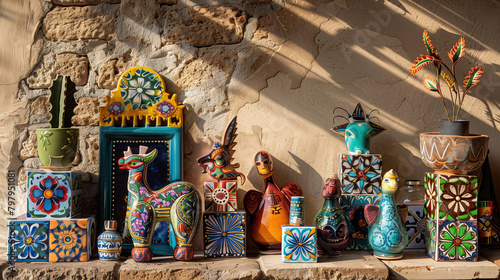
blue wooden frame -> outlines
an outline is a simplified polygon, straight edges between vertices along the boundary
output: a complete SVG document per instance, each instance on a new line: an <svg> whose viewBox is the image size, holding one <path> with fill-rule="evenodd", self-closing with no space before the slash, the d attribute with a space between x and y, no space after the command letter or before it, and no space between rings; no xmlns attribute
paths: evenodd
<svg viewBox="0 0 500 280"><path fill-rule="evenodd" d="M183 140L182 127L147 126L143 127L110 127L100 126L99 156L99 177L100 199L100 233L104 230L103 225L104 221L112 218L113 206L114 204L112 191L113 181L112 175L113 141L118 140L139 140L137 141L162 139L169 141L169 174L170 182L181 181L183 178L183 166L182 162L183 156ZM175 239L171 228L170 227L169 242L170 245L164 244L152 244L152 249L155 254L162 255L173 255L173 249L176 245ZM124 251L128 247L124 245Z"/></svg>

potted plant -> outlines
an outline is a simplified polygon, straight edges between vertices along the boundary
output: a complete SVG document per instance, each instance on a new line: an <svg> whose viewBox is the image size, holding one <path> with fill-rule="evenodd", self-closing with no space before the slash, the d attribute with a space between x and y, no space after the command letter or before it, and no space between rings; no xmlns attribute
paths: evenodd
<svg viewBox="0 0 500 280"><path fill-rule="evenodd" d="M436 67L436 78L424 77L423 82L425 88L430 91L437 92L440 96L447 116L447 120L440 120L441 135L462 135L467 136L469 132L469 121L459 119L459 115L465 98L471 89L480 82L480 78L484 72L481 67L476 66L471 68L468 74L463 81L463 85L464 89L461 88L457 81L455 74L455 67L457 63L465 54L465 40L462 36L448 53L452 64L451 68L441 59L436 48L433 46L426 30L423 31L423 39L424 45L427 51L427 55L420 55L414 62L410 69L410 73L414 75L420 71L425 66L432 64ZM441 79L445 83L449 93L451 102L451 111L446 104L441 87Z"/></svg>
<svg viewBox="0 0 500 280"><path fill-rule="evenodd" d="M50 88L50 94L49 101L51 105L50 112L51 116L50 123L51 128L43 129L37 129L37 137L38 151L41 162L47 169L56 170L68 169L75 157L77 152L79 131L78 128L71 128L71 119L74 114L73 110L76 106L76 102L74 96L76 89L75 84L66 76L58 76L53 82Z"/></svg>
<svg viewBox="0 0 500 280"><path fill-rule="evenodd" d="M423 82L425 88L440 95L448 119L440 121L440 132L420 133L420 146L421 156L424 163L439 173L458 174L466 174L481 167L486 157L488 149L488 135L469 135L469 121L458 119L465 98L471 89L478 84L483 73L482 68L477 66L471 68L463 83L463 90L458 83L455 74L456 63L465 55L465 40L462 36L448 53L452 64L451 68L441 59L436 48L432 44L427 31L423 31L423 38L424 45L427 51L427 55L421 55L414 62L410 69L410 73L414 75L427 65L433 64L436 68L436 78L424 77ZM441 85L441 80L445 84L450 96L451 108L447 105Z"/></svg>

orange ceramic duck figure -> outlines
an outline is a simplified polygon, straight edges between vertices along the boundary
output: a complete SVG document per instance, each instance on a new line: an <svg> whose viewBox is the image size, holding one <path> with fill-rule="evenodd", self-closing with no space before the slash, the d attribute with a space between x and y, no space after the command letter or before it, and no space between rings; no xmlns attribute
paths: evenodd
<svg viewBox="0 0 500 280"><path fill-rule="evenodd" d="M294 183L288 183L281 190L276 184L273 178L274 167L270 154L261 150L255 157L255 162L258 172L263 178L265 183L261 192L251 190L244 196L244 206L250 215L250 227L249 231L253 240L259 247L260 251L266 253L281 253L281 247L282 233L281 226L289 223L290 209L290 200L291 196L302 196L302 191L299 186Z"/></svg>

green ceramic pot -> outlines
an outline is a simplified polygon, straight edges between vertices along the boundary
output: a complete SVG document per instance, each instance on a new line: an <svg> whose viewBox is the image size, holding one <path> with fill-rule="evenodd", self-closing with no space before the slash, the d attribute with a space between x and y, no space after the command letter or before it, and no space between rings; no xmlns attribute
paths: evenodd
<svg viewBox="0 0 500 280"><path fill-rule="evenodd" d="M42 164L47 167L69 167L74 160L77 152L79 133L78 128L51 128L49 129L37 129L37 140L39 157Z"/></svg>

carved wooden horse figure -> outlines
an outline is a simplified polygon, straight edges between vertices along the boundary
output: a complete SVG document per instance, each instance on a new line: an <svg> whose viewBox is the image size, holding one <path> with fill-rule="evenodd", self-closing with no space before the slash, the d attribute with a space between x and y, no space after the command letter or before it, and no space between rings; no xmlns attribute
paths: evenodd
<svg viewBox="0 0 500 280"><path fill-rule="evenodd" d="M148 147L141 145L139 154L132 154L130 147L124 153L124 157L119 159L118 164L120 169L130 169L128 179L128 200L126 226L131 235L134 245L132 252L133 259L138 262L147 262L151 260L152 254L150 246L155 224L161 221L166 221L170 223L173 229L177 243L174 253L175 260L191 260L193 256L192 242L196 232L201 213L201 200L198 192L193 184L186 182L174 182L156 191L151 190L146 179L147 165L154 160L157 155L156 149L146 154Z"/></svg>

